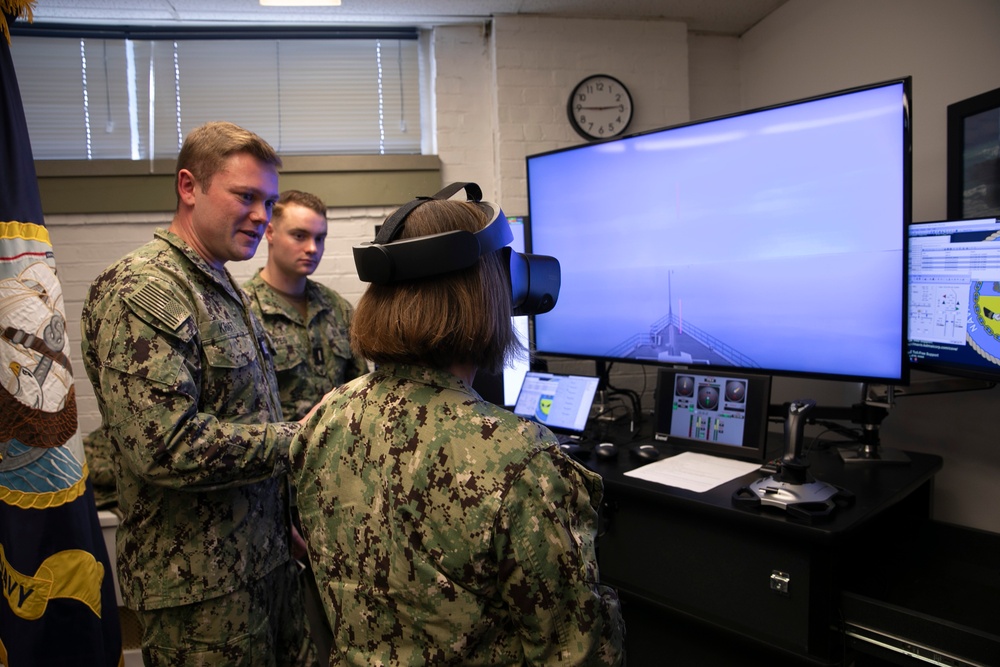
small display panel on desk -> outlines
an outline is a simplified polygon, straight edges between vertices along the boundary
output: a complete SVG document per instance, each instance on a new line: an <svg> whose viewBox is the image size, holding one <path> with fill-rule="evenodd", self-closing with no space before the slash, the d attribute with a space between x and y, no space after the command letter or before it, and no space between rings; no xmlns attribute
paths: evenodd
<svg viewBox="0 0 1000 667"><path fill-rule="evenodd" d="M700 370L659 369L655 413L655 438L680 448L757 462L765 461L767 454L767 420L771 383L771 376L727 372L720 374Z"/></svg>

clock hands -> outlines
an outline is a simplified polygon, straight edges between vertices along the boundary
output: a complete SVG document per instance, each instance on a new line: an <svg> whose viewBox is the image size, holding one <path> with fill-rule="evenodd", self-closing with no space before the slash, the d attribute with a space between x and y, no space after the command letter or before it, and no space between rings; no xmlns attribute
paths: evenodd
<svg viewBox="0 0 1000 667"><path fill-rule="evenodd" d="M608 106L582 106L578 108L586 110L605 110L619 108L621 105L612 105Z"/></svg>

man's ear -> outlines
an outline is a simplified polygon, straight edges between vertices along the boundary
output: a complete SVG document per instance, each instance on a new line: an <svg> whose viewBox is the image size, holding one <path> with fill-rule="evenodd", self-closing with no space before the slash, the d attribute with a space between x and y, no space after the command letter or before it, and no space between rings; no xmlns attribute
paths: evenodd
<svg viewBox="0 0 1000 667"><path fill-rule="evenodd" d="M269 222L265 230L265 238L269 245L273 240L273 223Z"/></svg>
<svg viewBox="0 0 1000 667"><path fill-rule="evenodd" d="M186 169L182 169L178 171L177 180L178 194L181 202L189 206L193 206L195 201L195 190L199 187L192 173Z"/></svg>

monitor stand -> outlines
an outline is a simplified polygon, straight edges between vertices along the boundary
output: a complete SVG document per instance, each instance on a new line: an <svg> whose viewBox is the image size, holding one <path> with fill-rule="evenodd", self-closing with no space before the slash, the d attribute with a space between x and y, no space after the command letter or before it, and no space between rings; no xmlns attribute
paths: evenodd
<svg viewBox="0 0 1000 667"><path fill-rule="evenodd" d="M872 404L864 401L854 407L855 413L861 416L855 420L862 425L863 433L858 445L838 448L838 453L844 463L889 464L910 464L910 459L903 451L881 447L879 432L880 424L888 413L888 409L882 405Z"/></svg>
<svg viewBox="0 0 1000 667"><path fill-rule="evenodd" d="M598 385L591 411L592 418L599 422L610 424L623 420L630 415L625 412L613 410L608 401L609 396L621 394L629 396L632 400L633 407L632 414L633 427L639 417L638 395L626 389L617 390L610 386L610 365L603 360L597 359L595 363L595 375L598 379Z"/></svg>
<svg viewBox="0 0 1000 667"><path fill-rule="evenodd" d="M906 454L898 450L887 449L880 446L879 427L894 402L897 395L901 397L986 389L993 388L997 383L992 381L957 378L940 378L942 379L913 382L903 387L885 386L885 395L870 400L868 385L864 385L862 402L851 407L851 420L862 425L864 433L858 446L839 448L839 453L844 463L889 464L907 464L911 461Z"/></svg>

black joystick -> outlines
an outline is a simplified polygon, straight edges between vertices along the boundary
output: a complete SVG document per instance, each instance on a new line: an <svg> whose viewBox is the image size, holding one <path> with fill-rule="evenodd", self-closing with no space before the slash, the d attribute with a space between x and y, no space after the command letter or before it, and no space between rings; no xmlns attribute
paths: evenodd
<svg viewBox="0 0 1000 667"><path fill-rule="evenodd" d="M809 462L802 456L804 429L809 414L815 406L815 401L807 398L789 403L784 426L784 453L780 463L779 472L740 489L733 494L733 502L738 505L754 506L765 505L785 510L791 518L807 521L829 518L838 504L850 504L853 500L853 494L830 484L815 480L808 472Z"/></svg>
<svg viewBox="0 0 1000 667"><path fill-rule="evenodd" d="M808 415L815 407L816 403L811 399L801 399L790 403L784 426L784 451L779 471L774 477L777 481L789 484L801 485L814 481L808 473L809 463L802 457L804 430Z"/></svg>

